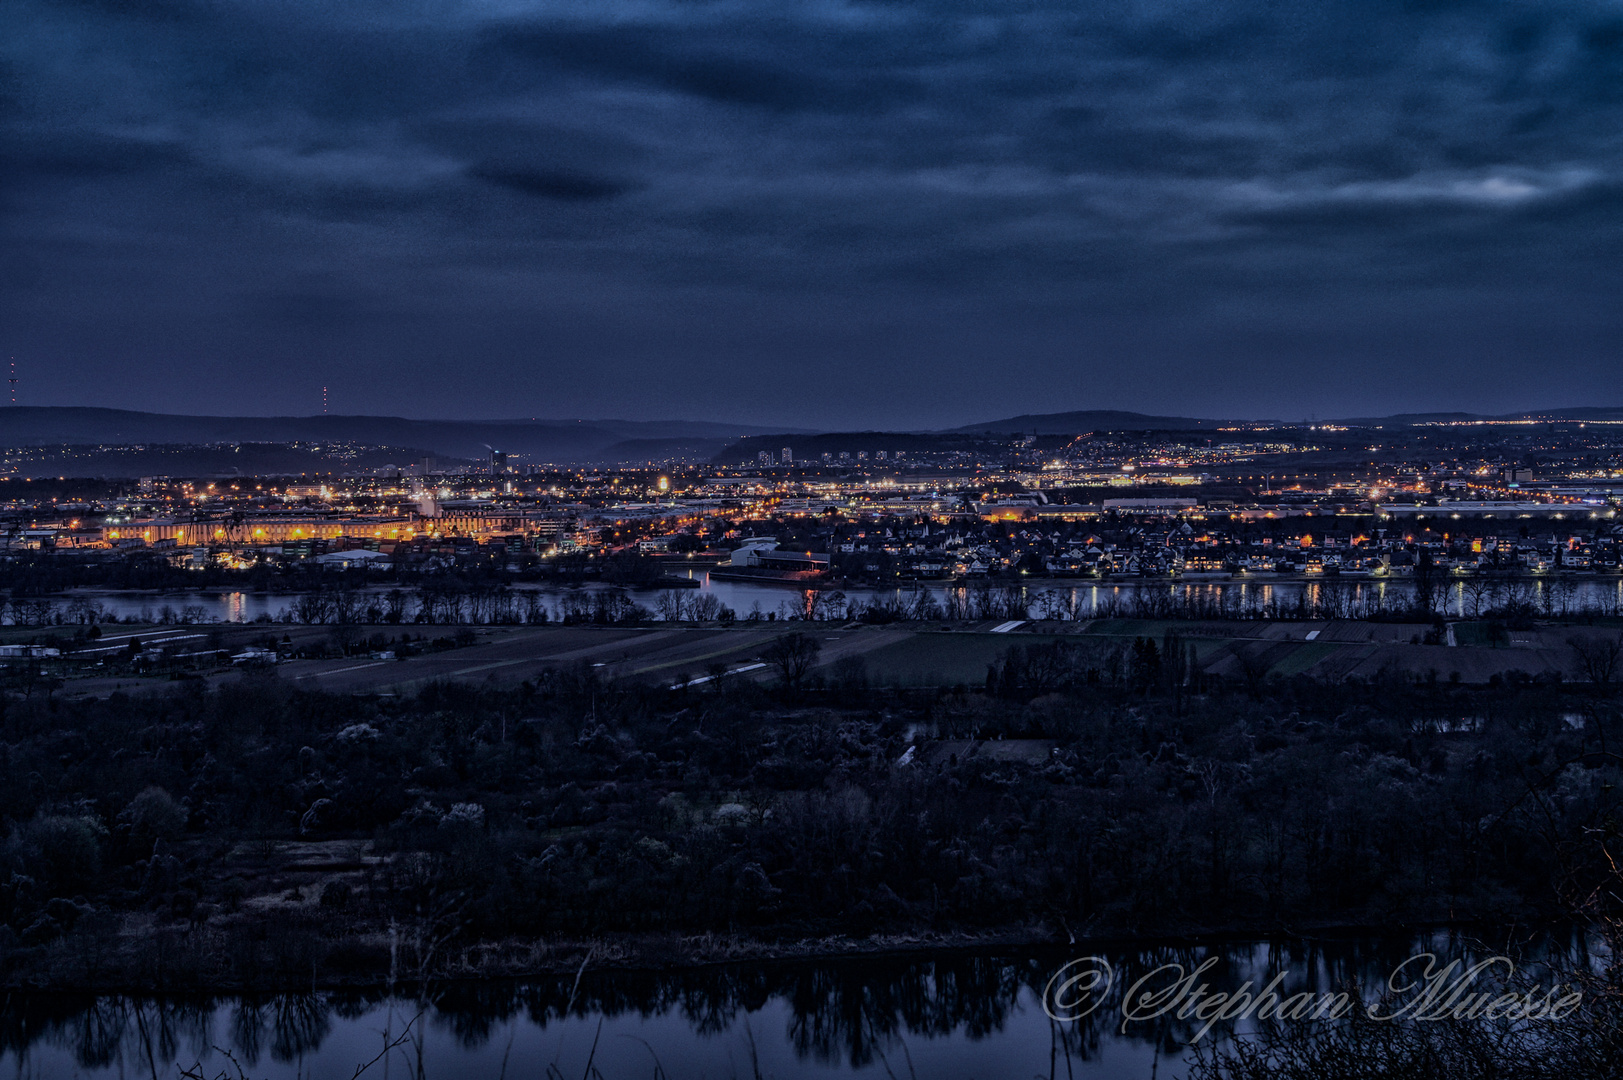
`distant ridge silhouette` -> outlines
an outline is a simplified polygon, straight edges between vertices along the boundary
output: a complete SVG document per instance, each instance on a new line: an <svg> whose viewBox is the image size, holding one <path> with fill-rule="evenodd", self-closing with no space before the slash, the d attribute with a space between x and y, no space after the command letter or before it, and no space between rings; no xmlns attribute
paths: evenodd
<svg viewBox="0 0 1623 1080"><path fill-rule="evenodd" d="M1277 424L1283 426L1297 426L1304 421L1229 418L1222 419L1151 415L1121 410L1081 410L1046 414L1027 414L948 429L944 433L961 434L990 432L1005 433L1070 434L1098 430L1126 431L1183 430L1204 430L1241 424ZM1462 412L1417 412L1378 417L1323 419L1316 423L1357 426L1411 426L1436 423L1505 422L1523 420L1547 420L1552 422L1623 421L1623 407L1570 407L1493 415Z"/></svg>
<svg viewBox="0 0 1623 1080"><path fill-rule="evenodd" d="M165 443L170 444L238 442L340 442L413 448L456 457L481 458L495 448L534 462L605 463L711 451L744 436L783 429L701 421L545 420L502 420L444 421L382 416L329 415L269 417L242 417L179 415L99 408L18 406L0 408L0 445L15 446Z"/></svg>

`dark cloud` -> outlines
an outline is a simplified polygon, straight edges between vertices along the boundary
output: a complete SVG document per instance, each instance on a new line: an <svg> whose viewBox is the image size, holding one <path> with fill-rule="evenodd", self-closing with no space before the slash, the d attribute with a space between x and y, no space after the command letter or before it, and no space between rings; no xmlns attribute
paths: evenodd
<svg viewBox="0 0 1623 1080"><path fill-rule="evenodd" d="M769 62L728 54L725 42L690 43L654 28L631 27L611 29L506 28L486 35L486 51L478 58L505 64L507 78L517 81L548 81L562 74L588 79L646 85L719 102L784 109L809 109L872 100L864 87L846 85L811 68L803 57L780 56Z"/></svg>
<svg viewBox="0 0 1623 1080"><path fill-rule="evenodd" d="M1476 2L1101 0L1097 3L606 0L596 3L359 0L341 5L261 0L12 0L0 15L0 263L0 322L40 400L188 409L298 411L324 383L359 410L492 414L525 399L531 413L740 415L800 423L917 425L1027 409L1034 393L1060 407L1276 413L1573 403L1618 375L1623 275L1623 20L1601 0ZM185 374L107 397L131 363Z"/></svg>
<svg viewBox="0 0 1623 1080"><path fill-rule="evenodd" d="M74 133L60 138L21 139L10 144L4 159L0 161L0 183L23 183L31 180L43 183L69 182L79 179L99 179L147 171L172 170L186 167L188 152L179 144Z"/></svg>
<svg viewBox="0 0 1623 1080"><path fill-rule="evenodd" d="M486 182L524 194L570 202L586 202L614 198L628 190L626 185L604 178L562 171L533 169L486 162L469 168L469 175Z"/></svg>

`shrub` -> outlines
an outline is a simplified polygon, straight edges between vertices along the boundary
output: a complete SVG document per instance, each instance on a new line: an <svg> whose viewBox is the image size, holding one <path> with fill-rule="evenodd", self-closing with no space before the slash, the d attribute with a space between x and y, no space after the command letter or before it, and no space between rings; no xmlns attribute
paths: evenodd
<svg viewBox="0 0 1623 1080"><path fill-rule="evenodd" d="M186 828L187 812L161 787L149 786L134 798L120 816L120 820L128 824L133 838L151 841L160 839L172 842Z"/></svg>

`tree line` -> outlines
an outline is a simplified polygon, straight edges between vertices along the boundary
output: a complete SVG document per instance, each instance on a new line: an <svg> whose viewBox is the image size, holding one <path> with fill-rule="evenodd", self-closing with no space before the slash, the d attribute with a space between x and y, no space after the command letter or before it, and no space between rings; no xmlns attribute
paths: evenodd
<svg viewBox="0 0 1623 1080"><path fill-rule="evenodd" d="M778 677L763 685L725 676L679 687L607 681L595 668L560 668L515 691L436 684L404 697L335 697L254 672L214 691L193 684L169 696L9 700L0 721L0 968L20 978L105 938L134 957L170 932L190 945L149 963L151 979L276 978L278 971L387 962L366 940L389 926L419 928L395 954L470 948L482 941L676 932L733 932L767 937L1024 926L1048 934L1137 934L1559 917L1605 873L1604 823L1614 816L1622 774L1604 748L1618 743L1618 709L1611 695L1576 686L1474 688L1443 683L1198 680L1176 635L1104 653L1014 646L993 666L984 689L901 691L868 688L858 664L812 677L816 651L788 635L767 651ZM377 858L320 891L325 906L246 902L276 874L276 850L291 842L364 841ZM275 957L259 933L268 918L287 923Z"/></svg>

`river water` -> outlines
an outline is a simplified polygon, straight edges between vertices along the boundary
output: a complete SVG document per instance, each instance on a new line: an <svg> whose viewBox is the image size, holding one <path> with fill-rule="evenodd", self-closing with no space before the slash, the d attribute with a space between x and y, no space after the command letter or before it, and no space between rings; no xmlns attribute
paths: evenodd
<svg viewBox="0 0 1623 1080"><path fill-rule="evenodd" d="M963 617L1002 617L1005 590L1023 596L1030 617L1085 619L1111 614L1156 617L1196 608L1203 617L1257 617L1262 615L1356 617L1373 609L1400 610L1412 604L1413 584L1404 580L1123 580L1103 582L1017 578L992 580L956 589ZM135 622L209 622L296 621L297 594L232 591L155 593L83 591L74 595L5 606L6 623L83 622L93 618ZM1476 590L1462 582L1451 582L1440 596L1440 607L1450 617L1470 618L1511 599L1551 616L1623 613L1623 578L1531 578L1489 590ZM697 589L674 590L683 599L710 595L744 619L755 613L791 617L805 609L805 590L783 585L717 580L699 568L685 574L701 583ZM949 616L954 585L933 582L890 588L855 587L837 590L847 604L894 603L906 609L922 592ZM595 584L572 589L558 586L516 586L516 595L535 594L552 619L558 618L568 596L601 591L609 587ZM626 594L657 617L662 589L632 588Z"/></svg>
<svg viewBox="0 0 1623 1080"><path fill-rule="evenodd" d="M206 999L72 998L12 992L0 1000L0 1075L37 1078L114 1077L240 1076L284 1080L352 1080L358 1066L375 1061L363 1075L440 1080L511 1077L663 1078L936 1078L940 1080L1051 1077L1118 1080L1183 1077L1200 1023L1167 1017L1122 1025L1121 992L1145 972L1175 962L1191 973L1209 956L1220 961L1198 979L1217 992L1251 979L1255 992L1283 971L1281 994L1349 989L1372 1001L1398 964L1421 951L1472 961L1493 951L1458 936L1439 933L1382 940L1251 942L1209 948L1171 945L1100 951L1116 975L1114 987L1086 1019L1056 1023L1042 1006L1053 974L1082 951L722 966L671 974L603 973L525 983L459 984L415 996L349 992ZM1208 1048L1229 1036L1221 1030L1200 1040Z"/></svg>

